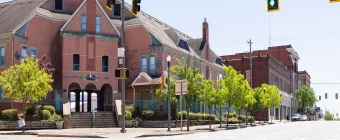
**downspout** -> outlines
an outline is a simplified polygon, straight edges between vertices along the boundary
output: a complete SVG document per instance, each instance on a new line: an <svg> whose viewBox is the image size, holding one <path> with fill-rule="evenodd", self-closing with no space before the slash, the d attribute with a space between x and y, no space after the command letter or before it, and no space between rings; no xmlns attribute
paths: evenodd
<svg viewBox="0 0 340 140"><path fill-rule="evenodd" d="M133 84L132 83L133 93L133 104L137 104L134 102L136 101L135 98L135 88Z"/></svg>

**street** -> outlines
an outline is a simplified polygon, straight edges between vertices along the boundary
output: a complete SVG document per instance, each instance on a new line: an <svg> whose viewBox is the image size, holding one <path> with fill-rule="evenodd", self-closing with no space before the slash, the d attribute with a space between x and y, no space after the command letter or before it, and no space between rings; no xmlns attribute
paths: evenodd
<svg viewBox="0 0 340 140"><path fill-rule="evenodd" d="M320 121L316 122L303 122L283 123L272 125L261 126L242 129L238 129L226 131L227 130L222 130L215 132L202 132L194 134L182 135L178 136L160 137L133 138L135 139L146 140L154 140L159 139L170 140L174 139L183 140L193 140L200 139L204 140L211 139L239 140L340 140L340 122ZM43 140L56 140L63 139L65 140L78 139L87 140L84 138L70 138L48 137L26 136L14 136L0 135L0 140L7 140L11 139L20 140L34 139Z"/></svg>

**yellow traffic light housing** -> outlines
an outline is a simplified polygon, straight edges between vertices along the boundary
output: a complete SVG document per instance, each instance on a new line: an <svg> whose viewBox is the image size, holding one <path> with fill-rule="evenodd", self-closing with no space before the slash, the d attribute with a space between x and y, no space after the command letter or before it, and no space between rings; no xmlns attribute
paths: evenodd
<svg viewBox="0 0 340 140"><path fill-rule="evenodd" d="M329 0L330 3L340 2L340 0Z"/></svg>
<svg viewBox="0 0 340 140"><path fill-rule="evenodd" d="M140 10L140 6L141 0L132 0L132 14L135 16L137 16L137 12L141 11Z"/></svg>
<svg viewBox="0 0 340 140"><path fill-rule="evenodd" d="M126 69L128 68L124 68L123 72L122 69L123 68L117 68L119 69L115 70L115 78L116 76L119 80L123 79L128 79L126 78L129 77L129 70ZM123 75L123 78L122 77Z"/></svg>
<svg viewBox="0 0 340 140"><path fill-rule="evenodd" d="M335 98L338 99L338 93L336 93Z"/></svg>
<svg viewBox="0 0 340 140"><path fill-rule="evenodd" d="M327 93L325 93L325 99L327 99Z"/></svg>
<svg viewBox="0 0 340 140"><path fill-rule="evenodd" d="M113 0L106 0L106 1L105 5L107 9L112 10L112 8Z"/></svg>
<svg viewBox="0 0 340 140"><path fill-rule="evenodd" d="M281 10L280 9L280 0L267 0L267 5L266 3L267 7L267 12L273 12Z"/></svg>

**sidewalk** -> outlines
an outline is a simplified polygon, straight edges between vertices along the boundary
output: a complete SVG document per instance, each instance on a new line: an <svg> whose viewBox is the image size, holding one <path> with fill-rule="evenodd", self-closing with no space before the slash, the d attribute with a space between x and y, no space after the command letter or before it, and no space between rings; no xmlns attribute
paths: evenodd
<svg viewBox="0 0 340 140"><path fill-rule="evenodd" d="M177 135L192 134L200 132L209 132L209 125L203 125L201 126L191 126L190 131L186 131L186 127L184 127L182 132L180 127L176 128L171 128L171 132L167 132L167 128L126 128L127 133L120 133L121 128L89 128L69 129L63 129L59 130L55 129L47 130L25 130L31 134L36 135L40 137L67 137L90 138L132 138L141 137L172 136ZM222 124L222 128L219 128L220 124L213 124L211 127L213 131L219 131L226 130L226 124ZM0 134L6 135L15 134L21 131L0 131ZM229 124L230 130L239 128L239 124ZM250 124L246 125L241 123L242 128L246 127L250 127ZM261 126L263 124L253 123L257 126ZM274 124L274 119L273 122Z"/></svg>

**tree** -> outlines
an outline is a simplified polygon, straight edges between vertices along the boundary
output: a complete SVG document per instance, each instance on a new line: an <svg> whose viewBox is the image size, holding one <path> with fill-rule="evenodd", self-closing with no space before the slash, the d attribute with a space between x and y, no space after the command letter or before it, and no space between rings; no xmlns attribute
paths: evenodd
<svg viewBox="0 0 340 140"><path fill-rule="evenodd" d="M281 106L281 99L279 90L277 86L273 85L269 85L268 87L267 85L266 91L268 99L268 106L269 108L273 108ZM272 119L271 117L271 121L272 123Z"/></svg>
<svg viewBox="0 0 340 140"><path fill-rule="evenodd" d="M222 95L224 96L223 98L227 101L229 106L228 109L228 115L230 112L230 106L235 105L239 107L240 106L244 106L239 102L243 102L242 98L244 98L244 95L240 92L242 92L242 88L245 88L241 85L243 84L242 80L244 80L243 76L239 74L238 73L232 66L227 66L229 67L223 68L224 77L223 78L223 83L224 83L222 87L225 88L226 88L226 93ZM228 128L228 119L229 119L227 114L227 130Z"/></svg>
<svg viewBox="0 0 340 140"><path fill-rule="evenodd" d="M251 109L252 114L253 114L263 107L264 97L264 90L260 87L258 87L253 90L254 94L254 98L256 101L252 104L249 106L250 111ZM260 119L259 122L260 124Z"/></svg>
<svg viewBox="0 0 340 140"><path fill-rule="evenodd" d="M219 119L220 117L220 129L222 126L222 106L226 104L227 102L228 101L224 99L225 95L228 91L227 87L226 89L225 86L224 81L222 78L218 80L218 88L216 90L216 99L215 103L218 108L220 108Z"/></svg>
<svg viewBox="0 0 340 140"><path fill-rule="evenodd" d="M318 100L316 97L313 89L306 86L301 86L303 87L298 88L295 94L296 98L298 102L299 107L303 109L301 110L305 110L308 107L313 107L314 105ZM305 111L302 112L305 114Z"/></svg>
<svg viewBox="0 0 340 140"><path fill-rule="evenodd" d="M174 57L177 62L177 65L171 67L170 69L171 73L171 77L173 77L175 82L175 80L187 80L188 84L187 89L188 87L188 92L186 96L185 97L186 104L187 118L187 131L189 131L189 124L190 126L189 116L190 108L189 108L197 95L198 91L199 93L200 86L199 84L201 80L202 82L203 76L204 75L199 74L199 69L195 67L191 67L196 63L192 60L186 60L183 56L181 62L178 58ZM175 90L175 86L171 86L171 89ZM159 89L158 92L159 93L163 90ZM166 91L162 92L165 93L165 92Z"/></svg>
<svg viewBox="0 0 340 140"><path fill-rule="evenodd" d="M263 84L261 85L261 89L263 92L263 96L261 98L261 102L262 108L266 109L269 108L270 108L270 104L269 103L271 98L270 97L270 93L269 95L267 88L268 90L269 85L267 84ZM264 113L264 116L268 115L265 113ZM264 123L265 121L265 117L264 118Z"/></svg>
<svg viewBox="0 0 340 140"><path fill-rule="evenodd" d="M218 93L216 93L216 89L214 87L214 81L212 80L204 80L199 84L201 85L200 88L198 96L199 101L203 102L204 103L208 106L210 117L211 118L211 110L213 106L219 98ZM211 129L211 119L210 121L209 129Z"/></svg>
<svg viewBox="0 0 340 140"><path fill-rule="evenodd" d="M26 55L26 58L20 62L20 63L10 67L6 70L1 73L0 79L0 83L4 85L4 88L7 93L6 93L5 97L11 99L23 100L23 116L25 119L25 115L27 103L28 98L35 103L39 102L41 99L46 97L48 92L52 91L51 83L53 82L52 75L48 73L43 69L40 68L37 59L34 59Z"/></svg>

